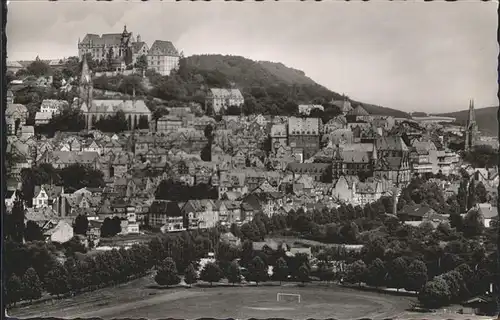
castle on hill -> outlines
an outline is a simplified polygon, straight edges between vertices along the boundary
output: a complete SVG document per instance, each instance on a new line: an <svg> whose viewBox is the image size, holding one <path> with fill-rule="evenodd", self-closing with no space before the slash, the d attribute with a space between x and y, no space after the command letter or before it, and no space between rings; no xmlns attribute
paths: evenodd
<svg viewBox="0 0 500 320"><path fill-rule="evenodd" d="M148 68L155 71L164 76L170 75L171 71L177 69L179 64L180 54L171 41L156 40L150 49L146 42L142 41L141 36L134 37L132 32L128 32L125 25L122 33L103 34L100 36L96 34L86 34L82 41L78 40L78 50L80 61L86 54L90 54L92 58L98 61L110 61L113 69L118 71L122 71L135 64L140 56L145 55L147 58Z"/></svg>

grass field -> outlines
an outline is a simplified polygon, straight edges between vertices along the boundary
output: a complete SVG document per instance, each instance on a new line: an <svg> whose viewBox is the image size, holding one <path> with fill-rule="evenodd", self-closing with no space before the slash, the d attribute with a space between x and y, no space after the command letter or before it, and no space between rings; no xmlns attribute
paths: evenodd
<svg viewBox="0 0 500 320"><path fill-rule="evenodd" d="M151 287L154 281L150 278L143 278L118 286L80 295L73 298L53 301L21 308L8 310L10 316L25 318L37 316L71 318L101 317L105 319L120 318L142 318L155 319L171 317L175 318L194 319L204 317L245 319L279 317L291 319L324 318L353 319L365 317L376 319L383 319L396 316L405 312L411 302L411 298L365 292L334 286L328 287L311 283L302 288L295 285L238 287L188 288L156 289ZM301 304L296 301L277 302L276 297L278 292L301 294Z"/></svg>

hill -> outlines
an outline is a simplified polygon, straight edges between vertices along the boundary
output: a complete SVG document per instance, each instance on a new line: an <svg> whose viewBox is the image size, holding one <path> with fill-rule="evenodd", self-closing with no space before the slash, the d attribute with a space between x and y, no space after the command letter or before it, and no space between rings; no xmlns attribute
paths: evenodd
<svg viewBox="0 0 500 320"><path fill-rule="evenodd" d="M479 129L483 134L491 136L498 136L498 121L497 117L498 107L487 107L475 110L476 121L478 125ZM449 113L438 114L436 115L443 116L452 117L456 118L456 122L462 125L465 125L468 118L468 109Z"/></svg>
<svg viewBox="0 0 500 320"><path fill-rule="evenodd" d="M181 63L179 75L187 80L186 76L197 74L200 81L200 75L207 87L228 87L233 86L239 88L247 97L252 96L263 106L279 106L290 99L300 104L315 103L322 104L330 101L343 99L342 95L326 88L305 75L303 71L288 67L281 63L265 61L255 61L238 56L210 55L194 55L184 59ZM370 114L385 115L409 118L408 114L401 111L350 100L354 106L361 104Z"/></svg>

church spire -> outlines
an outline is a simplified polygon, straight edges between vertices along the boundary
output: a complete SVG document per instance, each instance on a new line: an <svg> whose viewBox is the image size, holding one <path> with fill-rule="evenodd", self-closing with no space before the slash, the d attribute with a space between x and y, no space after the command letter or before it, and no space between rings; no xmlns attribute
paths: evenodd
<svg viewBox="0 0 500 320"><path fill-rule="evenodd" d="M468 151L472 149L476 142L478 137L478 130L476 120L475 121L474 101L472 98L469 102L469 112L465 130L465 150Z"/></svg>
<svg viewBox="0 0 500 320"><path fill-rule="evenodd" d="M469 109L468 120L468 124L470 125L474 123L475 123L475 114L474 105L474 101L472 98L469 103Z"/></svg>
<svg viewBox="0 0 500 320"><path fill-rule="evenodd" d="M87 58L86 54L83 55L82 68L80 82L82 84L91 82L90 81L90 70L87 62Z"/></svg>

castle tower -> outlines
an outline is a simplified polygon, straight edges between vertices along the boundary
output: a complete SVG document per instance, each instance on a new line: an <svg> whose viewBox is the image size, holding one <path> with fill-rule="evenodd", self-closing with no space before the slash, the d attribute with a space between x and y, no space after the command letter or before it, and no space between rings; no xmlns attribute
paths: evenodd
<svg viewBox="0 0 500 320"><path fill-rule="evenodd" d="M474 101L470 99L469 104L469 112L467 121L465 129L465 150L468 151L472 149L476 143L478 136L478 129L477 124L475 118Z"/></svg>

